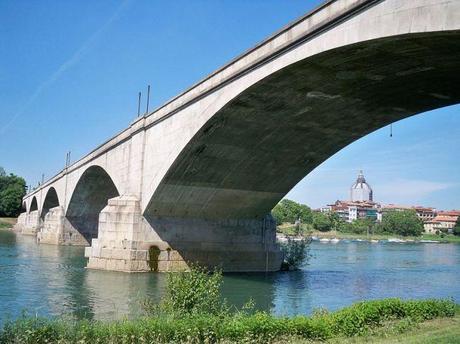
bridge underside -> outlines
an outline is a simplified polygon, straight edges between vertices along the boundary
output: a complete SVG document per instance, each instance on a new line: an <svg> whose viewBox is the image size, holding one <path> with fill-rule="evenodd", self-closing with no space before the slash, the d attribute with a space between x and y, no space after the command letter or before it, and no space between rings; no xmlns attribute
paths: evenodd
<svg viewBox="0 0 460 344"><path fill-rule="evenodd" d="M126 271L173 270L185 267L189 261L211 266L219 266L228 271L255 271L278 270L282 257L275 241L275 226L269 214L274 205L306 175L325 160L352 142L379 128L406 117L430 110L458 103L460 99L460 30L396 36L369 41L330 50L285 67L249 87L210 118L177 157L153 195L145 210L141 210L140 200L119 193L106 173L95 168L86 174L74 193L66 214L51 209L50 213L59 214L92 245L86 252L91 268Z"/></svg>
<svg viewBox="0 0 460 344"><path fill-rule="evenodd" d="M325 52L289 66L273 74L249 88L212 117L196 135L176 160L155 193L146 211L146 216L151 219L165 217L212 219L260 219L271 211L274 205L306 175L326 159L352 142L385 125L418 113L458 103L460 99L460 32L449 32L405 35L364 42Z"/></svg>

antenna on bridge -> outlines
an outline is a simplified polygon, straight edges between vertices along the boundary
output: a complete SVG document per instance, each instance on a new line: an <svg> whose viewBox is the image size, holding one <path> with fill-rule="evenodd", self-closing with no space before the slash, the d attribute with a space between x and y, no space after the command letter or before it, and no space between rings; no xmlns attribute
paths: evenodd
<svg viewBox="0 0 460 344"><path fill-rule="evenodd" d="M70 164L70 156L71 152L69 152L71 151L67 152L66 156L66 160L65 167L67 168Z"/></svg>
<svg viewBox="0 0 460 344"><path fill-rule="evenodd" d="M140 112L141 98L141 92L139 92L138 95L138 109L137 114L138 118L140 116Z"/></svg>
<svg viewBox="0 0 460 344"><path fill-rule="evenodd" d="M148 85L147 92L147 101L146 110L146 114L148 114L149 106L150 90L150 85Z"/></svg>
<svg viewBox="0 0 460 344"><path fill-rule="evenodd" d="M390 125L390 137L393 137L392 122Z"/></svg>
<svg viewBox="0 0 460 344"><path fill-rule="evenodd" d="M45 176L43 172L42 174L41 183L43 186L44 182L44 178Z"/></svg>

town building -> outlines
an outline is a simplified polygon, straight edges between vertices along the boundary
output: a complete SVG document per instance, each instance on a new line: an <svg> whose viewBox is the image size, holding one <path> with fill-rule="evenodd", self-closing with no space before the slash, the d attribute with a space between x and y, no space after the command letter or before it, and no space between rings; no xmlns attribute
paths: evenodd
<svg viewBox="0 0 460 344"><path fill-rule="evenodd" d="M453 210L451 211L441 211L432 219L428 220L424 222L424 229L426 233L433 234L437 234L441 232L452 233L454 227L460 215L460 211Z"/></svg>
<svg viewBox="0 0 460 344"><path fill-rule="evenodd" d="M363 173L362 169L359 173L359 174L355 183L351 186L350 193L350 198L352 202L372 202L373 200L373 191L369 184L366 181L363 174Z"/></svg>
<svg viewBox="0 0 460 344"><path fill-rule="evenodd" d="M333 204L331 204L326 207L322 208L322 211L331 211L335 213L343 220L347 222L352 222L357 219L368 218L373 220L377 220L377 216L378 212L379 204L371 201L364 202L342 201L338 200Z"/></svg>

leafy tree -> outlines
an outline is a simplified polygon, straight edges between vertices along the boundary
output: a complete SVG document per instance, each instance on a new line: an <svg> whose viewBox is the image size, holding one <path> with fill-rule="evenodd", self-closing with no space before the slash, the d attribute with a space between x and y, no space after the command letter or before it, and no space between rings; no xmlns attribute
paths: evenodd
<svg viewBox="0 0 460 344"><path fill-rule="evenodd" d="M387 233L392 233L404 236L420 236L423 232L423 223L421 219L416 214L415 210L405 210L399 211L395 210L391 210L384 213L382 217L382 221L379 227L380 231Z"/></svg>
<svg viewBox="0 0 460 344"><path fill-rule="evenodd" d="M453 228L453 234L457 236L460 236L460 215L457 219L455 226Z"/></svg>
<svg viewBox="0 0 460 344"><path fill-rule="evenodd" d="M308 263L310 256L310 244L312 240L310 237L299 240L294 240L289 237L287 242L282 244L281 248L284 254L284 260L282 268L288 270L298 270L304 264Z"/></svg>
<svg viewBox="0 0 460 344"><path fill-rule="evenodd" d="M317 230L324 232L326 231L330 231L332 228L332 224L331 217L330 215L326 213L316 212L313 216L313 227Z"/></svg>
<svg viewBox="0 0 460 344"><path fill-rule="evenodd" d="M350 228L353 233L360 234L365 234L369 231L371 233L375 225L373 220L369 218L361 218L354 221L353 221L350 227Z"/></svg>
<svg viewBox="0 0 460 344"><path fill-rule="evenodd" d="M307 205L301 204L291 200L284 199L276 205L272 211L272 216L274 217L278 224L289 222L290 223L295 223L298 219L302 223L312 223L312 211Z"/></svg>
<svg viewBox="0 0 460 344"><path fill-rule="evenodd" d="M0 167L0 217L11 217L18 216L21 211L22 205L22 199L26 192L26 183L24 179L13 174L7 175L6 174L3 168Z"/></svg>

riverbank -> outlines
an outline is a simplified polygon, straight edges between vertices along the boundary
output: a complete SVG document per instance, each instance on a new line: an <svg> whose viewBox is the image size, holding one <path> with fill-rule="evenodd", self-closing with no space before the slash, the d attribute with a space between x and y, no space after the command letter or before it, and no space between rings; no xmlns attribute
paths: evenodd
<svg viewBox="0 0 460 344"><path fill-rule="evenodd" d="M0 229L10 229L16 224L17 220L17 218L8 218L0 217Z"/></svg>
<svg viewBox="0 0 460 344"><path fill-rule="evenodd" d="M386 241L393 239L397 239L403 242L435 241L441 243L460 243L460 236L456 236L451 234L447 234L442 237L440 235L430 234L424 234L418 237L408 236L405 237L393 234L364 234L346 233L335 231L322 232L309 230L304 230L304 236L307 236L319 239L332 239L347 240ZM289 236L294 234L295 227L290 224L284 224L277 227L278 234Z"/></svg>
<svg viewBox="0 0 460 344"><path fill-rule="evenodd" d="M401 321L391 322L376 330L370 335L366 335L359 337L346 338L346 337L330 339L325 343L335 344L364 344L368 343L381 344L392 344L396 343L417 344L460 343L460 311L453 317L446 317L432 320L428 320L417 324L413 324L409 321ZM324 343L323 341L315 341L297 340L292 343L301 344Z"/></svg>
<svg viewBox="0 0 460 344"><path fill-rule="evenodd" d="M443 326L443 334L448 338L455 338L459 330L454 325L458 323L459 307L451 300L422 300L402 301L398 299L386 299L360 302L335 312L319 311L312 316L276 317L265 312L247 313L243 310L235 313L191 313L181 312L179 316L164 314L128 321L101 322L95 321L54 320L24 317L5 325L0 331L0 342L5 344L22 343L121 343L236 343L244 342L261 343L310 343L316 341L338 343L358 343L373 342L385 335L394 334L399 337L404 333L415 338L420 337L430 339L439 332L434 331L433 326ZM434 318L439 321L429 324L423 323ZM445 321L445 318L452 318L453 322Z"/></svg>

